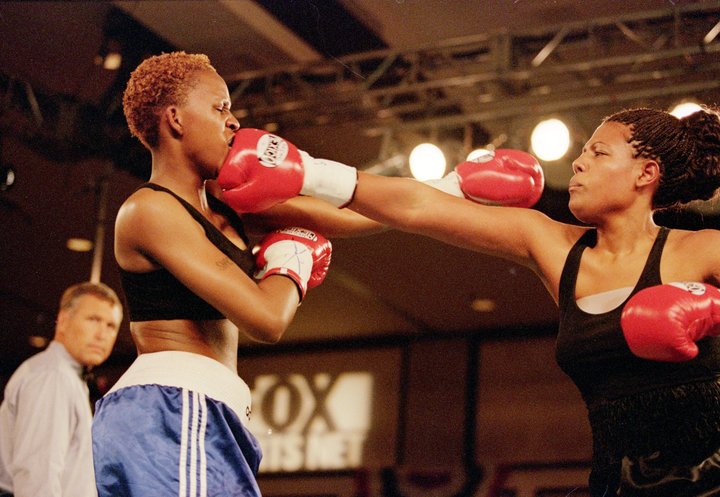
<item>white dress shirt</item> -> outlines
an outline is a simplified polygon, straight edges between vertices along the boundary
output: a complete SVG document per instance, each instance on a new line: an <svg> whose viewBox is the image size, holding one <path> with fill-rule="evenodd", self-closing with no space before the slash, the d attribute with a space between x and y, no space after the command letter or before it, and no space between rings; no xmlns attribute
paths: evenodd
<svg viewBox="0 0 720 497"><path fill-rule="evenodd" d="M73 359L62 344L52 341L46 350L35 355L23 362L11 377L6 386L3 401L0 407L0 488L11 492L17 497L97 497L93 468L91 436L92 411L90 407L88 387L81 378L82 366Z"/></svg>

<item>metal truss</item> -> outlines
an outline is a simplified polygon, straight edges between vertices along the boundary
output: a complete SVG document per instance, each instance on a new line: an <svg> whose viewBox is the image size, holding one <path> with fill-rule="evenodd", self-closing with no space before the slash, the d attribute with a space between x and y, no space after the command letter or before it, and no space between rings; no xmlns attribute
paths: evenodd
<svg viewBox="0 0 720 497"><path fill-rule="evenodd" d="M680 5L632 15L598 18L585 22L569 23L532 31L506 31L448 40L412 50L382 50L304 64L224 75L230 86L234 112L243 125L285 132L292 129L348 125L354 132L383 137L376 169L380 174L394 174L406 167L401 132L460 129L464 148L473 129L497 145L519 131L518 120L558 113L601 108L613 111L628 105L666 105L682 97L693 96L711 105L720 103L720 0ZM35 143L43 143L42 149L55 158L74 161L80 153L108 156L120 166L142 176L148 167L143 148L128 136L122 123L108 115L110 109L95 109L70 97L36 92L28 82L0 72L0 134L13 133ZM598 115L586 117L596 124Z"/></svg>
<svg viewBox="0 0 720 497"><path fill-rule="evenodd" d="M230 86L235 112L245 126L264 127L271 124L281 129L350 123L365 129L388 130L462 126L467 123L479 123L529 114L545 114L579 108L711 93L720 89L720 42L716 37L720 28L720 1L708 1L683 6L679 5L638 14L594 19L590 21L564 24L534 31L500 32L450 40L412 50L381 50L313 63L224 75Z"/></svg>

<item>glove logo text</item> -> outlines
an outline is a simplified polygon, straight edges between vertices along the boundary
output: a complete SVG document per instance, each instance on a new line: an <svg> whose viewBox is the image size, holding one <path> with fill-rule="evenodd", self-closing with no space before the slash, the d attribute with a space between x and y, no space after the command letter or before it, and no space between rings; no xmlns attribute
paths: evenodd
<svg viewBox="0 0 720 497"><path fill-rule="evenodd" d="M669 283L672 285L682 289L694 295L700 296L706 294L706 289L704 285L700 283L696 282L680 282L678 283Z"/></svg>
<svg viewBox="0 0 720 497"><path fill-rule="evenodd" d="M296 227L286 228L278 231L281 233L285 233L290 235L299 237L304 238L311 241L317 241L317 235L313 232L309 230L302 228Z"/></svg>
<svg viewBox="0 0 720 497"><path fill-rule="evenodd" d="M276 167L284 161L287 157L289 148L287 142L281 138L275 135L268 134L260 137L257 146L257 154L260 164L266 167Z"/></svg>

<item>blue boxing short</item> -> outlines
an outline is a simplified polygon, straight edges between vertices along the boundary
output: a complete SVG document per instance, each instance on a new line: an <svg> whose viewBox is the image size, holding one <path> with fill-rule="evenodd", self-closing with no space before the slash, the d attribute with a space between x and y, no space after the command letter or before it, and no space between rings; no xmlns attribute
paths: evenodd
<svg viewBox="0 0 720 497"><path fill-rule="evenodd" d="M168 351L140 355L108 393L97 402L92 431L95 474L99 497L216 497L225 496L260 497L256 476L262 455L259 444L244 424L249 419L251 398L249 389L242 379L222 364L207 357L185 352Z"/></svg>

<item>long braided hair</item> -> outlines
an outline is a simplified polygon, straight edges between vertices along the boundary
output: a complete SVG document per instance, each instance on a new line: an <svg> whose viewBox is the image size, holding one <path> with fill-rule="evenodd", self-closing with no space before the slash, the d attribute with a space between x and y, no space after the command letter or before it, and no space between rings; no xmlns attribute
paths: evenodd
<svg viewBox="0 0 720 497"><path fill-rule="evenodd" d="M665 111L647 108L639 108L620 111L605 118L604 122L617 122L630 126L631 136L628 141L634 148L636 157L648 158L658 162L661 174L659 186L653 198L653 208L659 209L678 206L694 200L707 200L713 197L720 184L720 114L717 109L704 106L701 110L682 118L678 118Z"/></svg>

